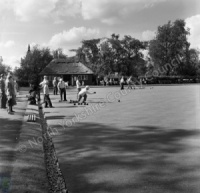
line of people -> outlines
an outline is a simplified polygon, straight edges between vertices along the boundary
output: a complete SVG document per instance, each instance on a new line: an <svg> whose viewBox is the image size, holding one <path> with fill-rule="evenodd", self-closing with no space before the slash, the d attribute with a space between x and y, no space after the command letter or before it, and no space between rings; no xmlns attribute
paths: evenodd
<svg viewBox="0 0 200 193"><path fill-rule="evenodd" d="M13 110L13 106L17 104L16 101L17 91L18 93L19 89L17 82L14 79L11 73L8 73L6 80L4 74L1 74L0 77L0 108L3 109L7 109L8 114L12 114L16 111Z"/></svg>

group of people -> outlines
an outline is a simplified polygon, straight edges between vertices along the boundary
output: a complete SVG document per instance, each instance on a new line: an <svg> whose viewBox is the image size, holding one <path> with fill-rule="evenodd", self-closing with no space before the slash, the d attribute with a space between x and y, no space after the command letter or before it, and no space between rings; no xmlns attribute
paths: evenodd
<svg viewBox="0 0 200 193"><path fill-rule="evenodd" d="M0 108L3 109L7 109L8 114L10 114L14 113L13 106L16 105L16 99L17 93L19 90L19 88L17 83L14 79L11 73L8 73L6 80L4 74L1 74L0 77Z"/></svg>
<svg viewBox="0 0 200 193"><path fill-rule="evenodd" d="M125 81L124 77L122 76L120 80L120 89L123 90L124 89L124 85L127 83L128 86L127 89L132 89L132 86L135 90L136 86L136 81L140 86L142 89L142 79L139 79L139 81L135 79L131 76Z"/></svg>
<svg viewBox="0 0 200 193"><path fill-rule="evenodd" d="M135 82L133 81L133 77L131 76L128 78L126 82L125 81L123 75L120 80L120 89L123 90L124 88L125 83L129 84L128 85L127 89L132 89L132 85L133 86L135 90Z"/></svg>
<svg viewBox="0 0 200 193"><path fill-rule="evenodd" d="M55 76L52 82L53 88L53 94L56 95L57 95L59 91L60 97L60 102L65 101L67 101L66 96L66 87L69 85L65 83L61 77L58 83L57 80L57 79ZM44 78L42 82L40 83L40 87L43 88L44 100L43 98L45 106L43 107L47 108L48 107L53 108L52 103L50 98L49 87L49 82L46 75ZM80 81L80 77L77 77L76 83L77 91L77 101L80 102L83 97L83 103L86 102L87 98L87 94L95 94L95 92L91 93L90 91L89 93L89 86L86 86L83 88L80 87L82 86Z"/></svg>

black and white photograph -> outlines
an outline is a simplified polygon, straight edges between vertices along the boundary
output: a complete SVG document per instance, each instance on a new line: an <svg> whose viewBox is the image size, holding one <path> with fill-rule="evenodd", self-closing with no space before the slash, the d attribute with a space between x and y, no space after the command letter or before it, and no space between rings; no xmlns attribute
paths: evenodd
<svg viewBox="0 0 200 193"><path fill-rule="evenodd" d="M0 0L0 193L200 193L200 0Z"/></svg>

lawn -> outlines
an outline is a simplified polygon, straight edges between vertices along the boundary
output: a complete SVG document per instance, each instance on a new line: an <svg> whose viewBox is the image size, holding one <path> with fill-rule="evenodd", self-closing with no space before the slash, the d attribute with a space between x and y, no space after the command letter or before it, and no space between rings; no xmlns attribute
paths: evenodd
<svg viewBox="0 0 200 193"><path fill-rule="evenodd" d="M188 192L199 193L200 170L200 166L199 162L200 158L199 144L200 136L200 109L199 105L200 97L200 89L199 85L183 85L179 86L163 86L147 87L144 89L129 90L120 91L118 87L91 88L91 92L96 91L97 94L88 96L89 106L80 106L68 103L58 103L59 97L51 95L54 109L45 109L46 118L48 123L58 134L53 137L61 169L65 178L68 189L72 193L133 193L162 193L184 193ZM74 88L67 91L67 99L76 99L76 93Z"/></svg>

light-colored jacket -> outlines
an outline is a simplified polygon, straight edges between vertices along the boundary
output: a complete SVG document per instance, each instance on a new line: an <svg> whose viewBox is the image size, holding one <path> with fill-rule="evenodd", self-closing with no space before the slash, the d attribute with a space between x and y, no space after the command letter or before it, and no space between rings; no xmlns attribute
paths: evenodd
<svg viewBox="0 0 200 193"><path fill-rule="evenodd" d="M90 92L85 88L84 88L77 94L80 96L84 96L86 94L94 94Z"/></svg>
<svg viewBox="0 0 200 193"><path fill-rule="evenodd" d="M49 88L47 84L46 83L43 87L43 92L45 95L49 95Z"/></svg>
<svg viewBox="0 0 200 193"><path fill-rule="evenodd" d="M58 85L59 90L61 88L65 88L66 86L64 81L63 80L59 82Z"/></svg>

